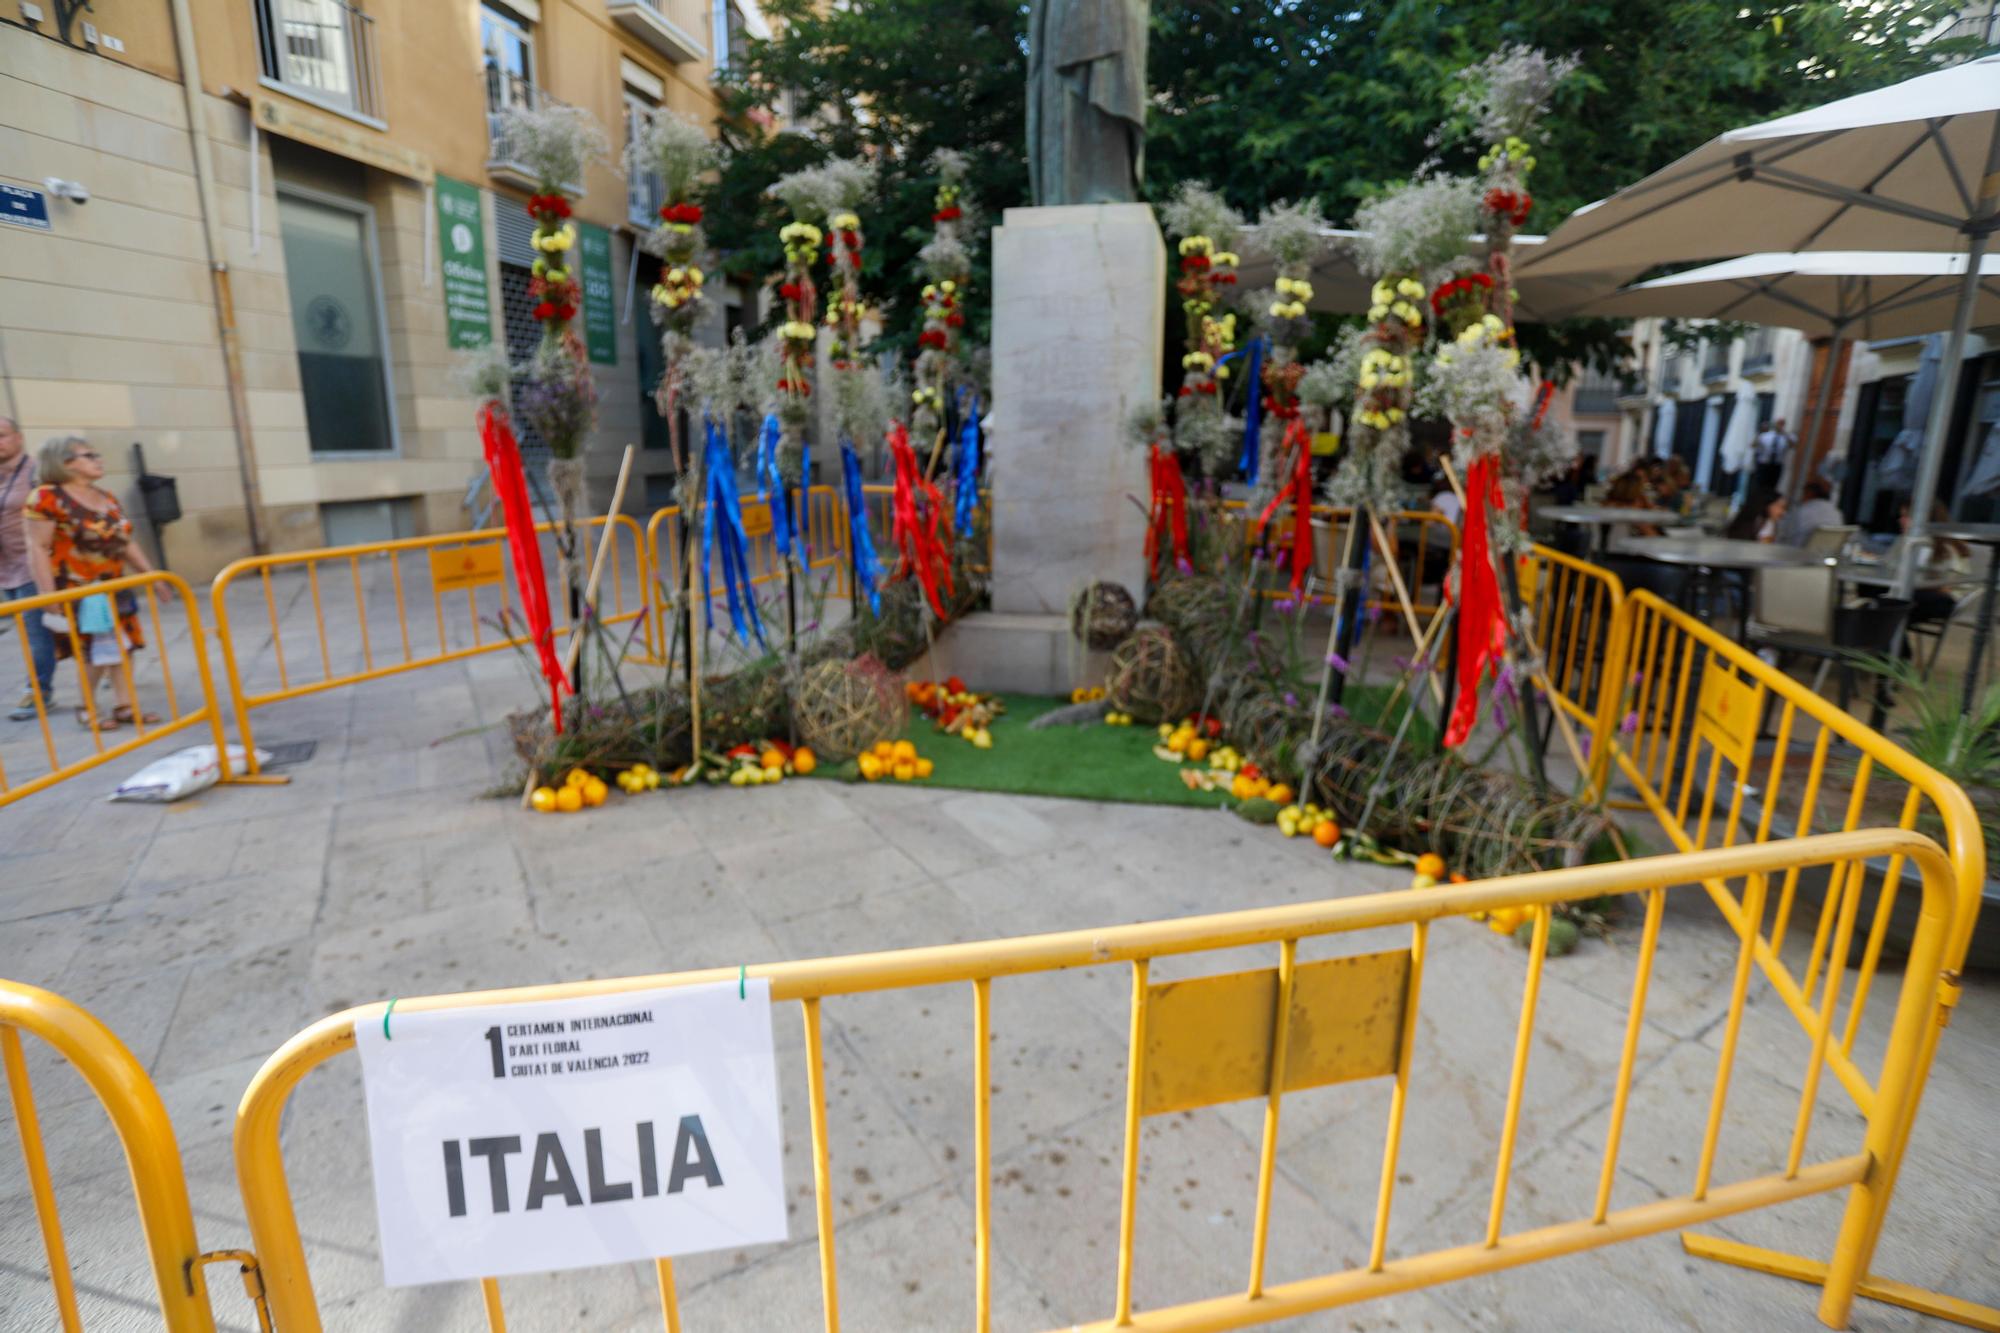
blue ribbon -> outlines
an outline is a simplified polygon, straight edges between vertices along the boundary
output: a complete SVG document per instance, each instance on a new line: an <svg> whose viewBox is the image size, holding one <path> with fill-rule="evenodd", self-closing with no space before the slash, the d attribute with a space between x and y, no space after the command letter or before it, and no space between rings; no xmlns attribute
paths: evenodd
<svg viewBox="0 0 2000 1333"><path fill-rule="evenodd" d="M742 523L740 498L735 486L734 465L724 433L712 417L705 417L706 445L704 466L708 474L708 501L703 514L702 552L705 626L713 627L713 603L707 585L720 515L721 559L728 611L737 639L746 640L753 635L761 647L768 648L750 579L747 556L747 537Z"/></svg>
<svg viewBox="0 0 2000 1333"><path fill-rule="evenodd" d="M841 440L842 462L855 576L861 589L866 593L872 612L879 616L881 608L878 585L882 572L869 529L862 485L860 463L850 442L845 437Z"/></svg>
<svg viewBox="0 0 2000 1333"><path fill-rule="evenodd" d="M970 533L976 506L980 457L979 399L976 392L962 387L959 392L959 405L962 422L956 461L957 479L955 501L954 527L961 539Z"/></svg>
<svg viewBox="0 0 2000 1333"><path fill-rule="evenodd" d="M1261 367L1266 339L1260 336L1249 343L1248 400L1246 404L1243 443L1239 466L1247 482L1253 486L1257 483L1261 451Z"/></svg>
<svg viewBox="0 0 2000 1333"><path fill-rule="evenodd" d="M790 556L795 528L789 516L788 492L780 477L777 458L782 429L774 411L764 419L760 433L755 464L761 495L770 507L775 545L781 556Z"/></svg>

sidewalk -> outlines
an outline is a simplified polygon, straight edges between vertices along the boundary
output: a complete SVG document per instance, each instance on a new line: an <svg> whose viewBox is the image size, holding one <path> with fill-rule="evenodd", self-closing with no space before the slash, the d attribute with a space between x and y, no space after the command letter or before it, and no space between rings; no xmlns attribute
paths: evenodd
<svg viewBox="0 0 2000 1333"><path fill-rule="evenodd" d="M621 800L584 818L531 817L481 795L505 770L503 715L528 695L518 662L504 653L274 706L258 717L259 741L318 740L287 788L224 788L169 808L100 803L130 759L0 811L0 975L51 987L103 1017L154 1074L178 1130L205 1247L247 1246L229 1146L236 1100L269 1052L319 1015L369 999L960 941L1402 888L1403 873L1333 864L1322 851L1217 813L809 781ZM973 1291L969 986L827 1001L825 1031L844 1326L857 1329L966 1328ZM1114 1281L1129 973L1109 968L994 983L995 1327L1061 1327L1109 1315ZM1389 1255L1477 1241L1484 1230L1526 954L1478 925L1449 921L1434 927ZM1310 1329L1816 1329L1812 1289L1688 1258L1667 1236L1295 1322ZM2000 984L1973 977L1946 1036L1875 1270L1986 1303L2000 1302L2000 1166L1992 1109L2000 1080ZM1510 1230L1589 1214L1637 941L1637 915L1547 968L1507 1218ZM483 1328L476 1286L382 1289L356 1060L342 1056L302 1085L286 1123L292 1185L328 1329ZM1698 1156L1736 944L1696 888L1670 898L1613 1206L1686 1191ZM1247 1277L1261 1102L1147 1121L1134 1294L1141 1308L1237 1290ZM1276 1283L1366 1261L1388 1088L1378 1079L1286 1097L1268 1280ZM82 1086L28 1043L87 1323L150 1327L148 1281L116 1142ZM794 1240L779 1248L695 1257L677 1265L688 1328L819 1328L818 1264L797 1008L776 1010ZM1747 1017L1723 1134L1718 1183L1782 1167L1807 1047L1768 996ZM514 1329L658 1329L650 1269L620 1268L503 1283ZM22 1173L0 1172L0 1328L48 1327L53 1315ZM1718 1232L1824 1257L1838 1216L1838 1195L1736 1220ZM1807 1161L1854 1150L1859 1122L1827 1079ZM1273 964L1273 949L1157 964L1156 980ZM226 1327L255 1326L233 1276L218 1267L209 1276ZM1304 958L1400 946L1406 935L1382 932L1301 949ZM1907 1312L1862 1302L1857 1328L1930 1327ZM1879 1049L1889 1005L1876 1004L1857 1049ZM19 1161L11 1118L0 1117L0 1160Z"/></svg>

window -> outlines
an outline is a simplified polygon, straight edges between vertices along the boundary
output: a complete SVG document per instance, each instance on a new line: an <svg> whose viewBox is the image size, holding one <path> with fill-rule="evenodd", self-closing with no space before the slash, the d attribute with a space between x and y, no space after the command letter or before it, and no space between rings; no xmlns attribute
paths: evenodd
<svg viewBox="0 0 2000 1333"><path fill-rule="evenodd" d="M363 205L281 189L278 198L280 228L311 451L323 454L385 452L396 447L381 313L372 211Z"/></svg>
<svg viewBox="0 0 2000 1333"><path fill-rule="evenodd" d="M253 0L262 80L293 96L374 123L382 114L372 17L344 0Z"/></svg>
<svg viewBox="0 0 2000 1333"><path fill-rule="evenodd" d="M649 229L659 220L658 213L664 202L664 185L657 173L633 174L628 175L628 219L636 228ZM655 99L628 84L624 90L624 120L627 145L635 142L651 121L657 106Z"/></svg>
<svg viewBox="0 0 2000 1333"><path fill-rule="evenodd" d="M1586 430L1578 432L1577 437L1578 452L1583 455L1602 456L1607 432L1603 430Z"/></svg>
<svg viewBox="0 0 2000 1333"><path fill-rule="evenodd" d="M489 113L511 105L526 108L534 106L534 57L532 37L528 26L497 6L489 4L481 7L481 38Z"/></svg>

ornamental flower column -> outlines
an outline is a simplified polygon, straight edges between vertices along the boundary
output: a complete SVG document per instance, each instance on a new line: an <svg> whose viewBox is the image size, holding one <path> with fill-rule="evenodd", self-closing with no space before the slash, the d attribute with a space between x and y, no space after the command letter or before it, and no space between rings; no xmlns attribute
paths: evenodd
<svg viewBox="0 0 2000 1333"><path fill-rule="evenodd" d="M919 293L924 317L914 367L912 426L919 440L935 440L934 448L941 447L945 408L962 378L961 343L966 322L964 305L969 294L972 257L965 239L970 222L971 196L965 182L968 169L966 156L953 150L939 150L928 164L940 180L934 196L933 235L918 256L927 280Z"/></svg>
<svg viewBox="0 0 2000 1333"><path fill-rule="evenodd" d="M1208 476L1219 479L1235 454L1241 424L1227 413L1224 390L1231 369L1223 362L1236 348L1236 315L1228 310L1240 257L1232 250L1243 228L1242 216L1206 185L1190 181L1161 211L1163 226L1176 241L1179 275L1175 285L1181 297L1184 326L1183 380L1173 407L1173 441L1178 453L1199 458Z"/></svg>

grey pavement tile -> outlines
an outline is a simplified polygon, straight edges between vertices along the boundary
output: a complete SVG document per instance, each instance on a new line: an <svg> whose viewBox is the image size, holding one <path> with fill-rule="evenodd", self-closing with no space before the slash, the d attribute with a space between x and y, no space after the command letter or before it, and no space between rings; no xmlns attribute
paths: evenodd
<svg viewBox="0 0 2000 1333"><path fill-rule="evenodd" d="M310 941L310 989L322 1012L400 995L444 994L477 989L531 985L547 981L555 967L551 946L534 929L526 903L518 898L500 898L347 928L317 936Z"/></svg>
<svg viewBox="0 0 2000 1333"><path fill-rule="evenodd" d="M710 846L720 864L759 917L767 922L851 904L925 880L923 868L898 849L886 845L865 825L856 821L807 832L777 831L760 838Z"/></svg>
<svg viewBox="0 0 2000 1333"><path fill-rule="evenodd" d="M0 932L0 978L48 988L53 987L71 960L82 947L84 933L105 909L97 907L84 907L50 913L10 922Z"/></svg>
<svg viewBox="0 0 2000 1333"><path fill-rule="evenodd" d="M313 1000L308 967L313 948L309 937L302 936L276 942L226 962L196 966L188 973L186 984L154 1066L157 1071L193 1072L270 1053L321 1013Z"/></svg>
<svg viewBox="0 0 2000 1333"><path fill-rule="evenodd" d="M320 871L311 864L301 868L197 882L144 895L129 895L105 907L80 934L81 946L62 977L63 987L105 989L125 980L184 964L215 964L261 950L272 942L299 938L310 932L320 899Z"/></svg>

